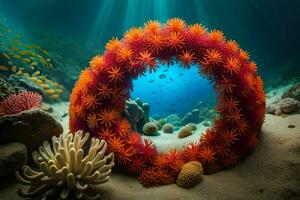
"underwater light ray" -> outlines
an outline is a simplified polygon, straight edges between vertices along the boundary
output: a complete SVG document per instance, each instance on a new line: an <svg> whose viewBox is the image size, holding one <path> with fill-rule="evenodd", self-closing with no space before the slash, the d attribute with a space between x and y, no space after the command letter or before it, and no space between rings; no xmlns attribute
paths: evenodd
<svg viewBox="0 0 300 200"><path fill-rule="evenodd" d="M100 32L100 36L105 30L105 29L108 25L109 20L110 22L111 17L114 13L114 2L110 0L103 0L99 7L99 10L96 18L95 19L89 34L88 38L90 38L88 42L91 42L97 34L98 36Z"/></svg>

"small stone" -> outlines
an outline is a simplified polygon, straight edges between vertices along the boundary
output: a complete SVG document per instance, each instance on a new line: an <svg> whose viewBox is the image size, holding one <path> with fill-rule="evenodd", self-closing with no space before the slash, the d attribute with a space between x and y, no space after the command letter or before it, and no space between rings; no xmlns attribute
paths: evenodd
<svg viewBox="0 0 300 200"><path fill-rule="evenodd" d="M174 128L175 128L172 124L168 123L164 124L162 127L162 131L165 133L173 133L174 132Z"/></svg>
<svg viewBox="0 0 300 200"><path fill-rule="evenodd" d="M290 124L289 123L288 128L295 128L296 126L292 124Z"/></svg>
<svg viewBox="0 0 300 200"><path fill-rule="evenodd" d="M178 138L184 138L189 136L193 134L192 132L192 128L189 126L183 126L185 127L181 128L178 134Z"/></svg>
<svg viewBox="0 0 300 200"><path fill-rule="evenodd" d="M11 175L20 168L27 163L27 149L25 145L21 143L13 142L11 143L7 143L0 145L0 176Z"/></svg>

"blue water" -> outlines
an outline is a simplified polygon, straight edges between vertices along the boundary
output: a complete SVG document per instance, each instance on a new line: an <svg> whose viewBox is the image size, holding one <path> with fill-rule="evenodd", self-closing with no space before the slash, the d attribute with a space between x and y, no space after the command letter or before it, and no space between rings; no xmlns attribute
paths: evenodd
<svg viewBox="0 0 300 200"><path fill-rule="evenodd" d="M134 99L137 98L141 98L141 100L150 104L150 115L153 116L158 115L164 117L167 115L177 113L175 114L183 115L195 108L198 108L202 101L209 101L213 104L215 97L211 82L200 75L199 75L197 66L193 66L189 69L185 69L180 66L180 64L174 64L169 66L165 65L159 65L158 70L154 73L147 72L144 76L133 81L134 89L130 96Z"/></svg>

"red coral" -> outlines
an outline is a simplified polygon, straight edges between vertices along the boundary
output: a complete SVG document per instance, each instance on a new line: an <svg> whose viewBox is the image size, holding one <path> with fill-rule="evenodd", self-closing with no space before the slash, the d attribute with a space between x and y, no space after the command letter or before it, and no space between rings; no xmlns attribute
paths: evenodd
<svg viewBox="0 0 300 200"><path fill-rule="evenodd" d="M42 102L42 96L39 94L35 92L31 92L25 91L18 94L13 94L8 97L1 102L0 109L0 115L10 115L19 113L23 111L34 109L40 107Z"/></svg>
<svg viewBox="0 0 300 200"><path fill-rule="evenodd" d="M234 40L227 41L222 31L216 30L208 32L204 26L197 24L187 26L183 20L176 18L172 18L164 26L156 21L151 21L145 24L144 28L131 28L125 35L123 39L119 40L114 38L106 44L104 54L94 57L90 63L90 67L82 72L72 92L70 99L70 130L75 131L82 128L92 132L95 136L107 140L109 149L115 153L116 163L120 168L125 169L132 173L139 175L139 180L146 186L162 185L174 182L181 166L186 162L196 160L202 163L206 175L237 164L239 160L255 147L261 126L264 120L265 106L265 94L262 80L256 73L257 65L249 59L249 54L240 48ZM144 74L146 70L155 71L157 62L169 64L174 62L174 58L181 62L184 68L189 68L191 63L199 66L200 74L215 82L214 87L219 94L216 108L218 115L212 128L208 129L201 137L198 143L189 144L183 151L174 151L164 154L157 153L156 148L150 140L142 140L140 134L132 130L122 114L125 108L125 101L129 96L129 92L132 88L132 80Z"/></svg>

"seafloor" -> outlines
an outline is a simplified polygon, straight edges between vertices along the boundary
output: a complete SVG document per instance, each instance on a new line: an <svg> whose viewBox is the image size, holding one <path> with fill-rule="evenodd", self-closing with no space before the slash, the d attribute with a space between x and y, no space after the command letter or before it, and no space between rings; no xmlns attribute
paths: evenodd
<svg viewBox="0 0 300 200"><path fill-rule="evenodd" d="M113 172L111 178L102 188L102 199L119 200L149 199L162 200L187 200L191 199L206 200L222 199L223 200L235 200L239 199L256 200L260 199L269 200L293 200L300 199L300 114L292 114L284 117L268 114L266 114L265 122L262 128L262 134L254 151L247 157L239 163L236 167L210 175L204 175L201 183L190 189L183 189L174 184L158 187L150 188L146 188L141 185L136 178ZM0 200L23 199L17 195L16 191L21 185L11 178L1 178L0 193ZM62 115L68 111L68 103L59 103L53 105L53 110ZM64 127L65 133L68 129L68 117L64 117L61 122ZM276 92L272 91L273 96L268 99L269 102L281 93L282 88ZM180 147L183 144L179 143L172 143L172 147L176 146ZM291 124L295 125L295 128L287 127Z"/></svg>

